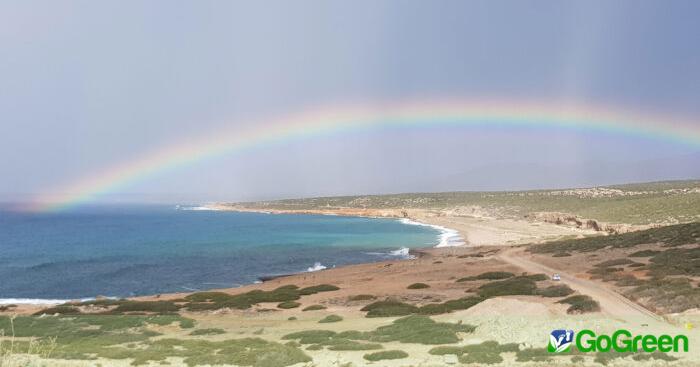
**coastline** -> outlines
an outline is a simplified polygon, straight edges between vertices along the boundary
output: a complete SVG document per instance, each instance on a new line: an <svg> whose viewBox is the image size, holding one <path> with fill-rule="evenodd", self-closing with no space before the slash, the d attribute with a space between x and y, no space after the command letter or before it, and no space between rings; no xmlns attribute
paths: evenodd
<svg viewBox="0 0 700 367"><path fill-rule="evenodd" d="M374 264L386 261L401 261L412 260L426 255L427 251L431 249L450 247L458 247L466 245L459 231L442 226L423 222L413 218L396 216L394 212L388 211L374 215L368 215L368 213L344 213L308 211L310 212L274 210L273 211L233 209L216 204L217 205L186 206L176 206L176 210L209 211L230 211L269 214L298 214L355 217L381 219L396 219L406 225L412 225L430 227L440 232L437 238L437 243L429 247L418 247L414 248L402 247L389 253L396 258L342 265L330 269L339 269L350 266ZM123 297L105 296L99 295L75 299L51 299L29 298L0 298L0 306L14 305L24 307L35 308L80 302L93 301L99 299L148 299L175 294L180 295L200 291L221 290L218 288L193 290L189 292L173 292L158 294ZM305 271L292 272L284 274L265 274L258 276L258 281L236 287L228 287L223 290L234 290L266 283L283 278L315 273L320 271L329 270L329 268L319 262L315 263Z"/></svg>

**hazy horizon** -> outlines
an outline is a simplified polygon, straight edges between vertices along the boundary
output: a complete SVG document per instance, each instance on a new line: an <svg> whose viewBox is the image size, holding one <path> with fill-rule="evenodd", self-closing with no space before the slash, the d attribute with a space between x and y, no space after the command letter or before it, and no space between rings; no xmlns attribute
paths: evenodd
<svg viewBox="0 0 700 367"><path fill-rule="evenodd" d="M478 100L482 99L527 100L554 106L573 104L610 107L638 113L687 120L700 130L700 49L691 46L700 28L694 16L700 12L700 2L604 1L539 2L447 1L438 4L415 1L320 1L248 3L156 1L146 3L9 1L0 4L0 44L6 57L0 58L0 109L4 111L0 127L0 202L28 202L40 195L71 195L62 188L149 155L163 147L183 145L223 130L265 128L265 120L310 109L349 104L377 106L390 102L450 99ZM627 134L551 128L510 128L470 127L360 131L320 138L290 140L216 157L144 177L93 198L95 202L166 202L246 201L325 196L418 192L519 190L575 187L700 178L700 148L696 145Z"/></svg>

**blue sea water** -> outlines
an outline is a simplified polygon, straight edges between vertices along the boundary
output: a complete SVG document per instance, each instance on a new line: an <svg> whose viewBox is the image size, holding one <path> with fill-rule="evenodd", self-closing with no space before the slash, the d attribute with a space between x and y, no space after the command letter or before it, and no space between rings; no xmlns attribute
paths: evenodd
<svg viewBox="0 0 700 367"><path fill-rule="evenodd" d="M398 249L432 246L438 242L439 230L425 226L407 225L397 220L313 215L277 215L215 211L179 210L169 206L115 206L89 208L67 212L42 214L0 211L0 299L65 299L88 298L100 295L118 297L238 286L255 282L260 276L301 272L316 268L375 261L406 255Z"/></svg>

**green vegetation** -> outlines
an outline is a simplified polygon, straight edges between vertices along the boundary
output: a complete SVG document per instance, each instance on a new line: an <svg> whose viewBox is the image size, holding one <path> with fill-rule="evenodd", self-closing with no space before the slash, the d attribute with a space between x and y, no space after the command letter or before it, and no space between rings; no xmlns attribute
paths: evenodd
<svg viewBox="0 0 700 367"><path fill-rule="evenodd" d="M321 285L306 287L307 288L303 288L298 292L302 295L310 295L323 292L336 291L340 289L339 287L332 285L325 284L321 284Z"/></svg>
<svg viewBox="0 0 700 367"><path fill-rule="evenodd" d="M385 300L372 303L362 308L361 311L367 311L367 317L380 317L403 316L414 314L418 312L418 307L395 300Z"/></svg>
<svg viewBox="0 0 700 367"><path fill-rule="evenodd" d="M543 289L539 289L536 293L541 296L546 297L562 297L570 295L575 292L568 286L563 284L561 285L554 285Z"/></svg>
<svg viewBox="0 0 700 367"><path fill-rule="evenodd" d="M423 283L413 283L406 288L409 289L424 289L429 288L431 287L427 284Z"/></svg>
<svg viewBox="0 0 700 367"><path fill-rule="evenodd" d="M326 306L315 304L317 305L312 305L305 307L302 311L306 312L307 311L323 310L327 308Z"/></svg>
<svg viewBox="0 0 700 367"><path fill-rule="evenodd" d="M389 300L374 302L362 308L361 311L367 311L366 317L382 317L403 316L415 314L430 315L435 315L447 313L459 310L465 310L475 305L484 300L482 297L468 296L459 299L447 301L443 303L434 303L425 305L421 307L414 306L406 303L394 300Z"/></svg>
<svg viewBox="0 0 700 367"><path fill-rule="evenodd" d="M360 294L358 295L351 296L347 299L350 301L360 301L373 300L377 298L376 296L367 294Z"/></svg>
<svg viewBox="0 0 700 367"><path fill-rule="evenodd" d="M480 344L469 345L461 347L447 346L435 347L428 352L433 355L446 355L448 354L457 355L461 363L490 364L495 364L504 361L500 354L506 352L518 352L518 345L513 343L502 345L494 341L487 341Z"/></svg>
<svg viewBox="0 0 700 367"><path fill-rule="evenodd" d="M200 339L153 339L160 334L149 329L149 325L190 324L191 320L175 315L138 316L88 315L40 317L27 316L14 318L0 317L0 332L6 335L13 335L20 338L35 338L41 341L51 340L56 344L50 357L60 359L92 360L96 358L119 359L132 358L135 365L164 361L168 357L182 357L189 366L205 364L232 364L244 366L286 366L302 362L307 362L311 359L294 346L285 345L256 338L234 339L214 342ZM201 329L192 333L194 335L208 335L221 332L221 329Z"/></svg>
<svg viewBox="0 0 700 367"><path fill-rule="evenodd" d="M396 300L390 299L371 303L360 309L367 312L366 317L388 317L414 315L437 315L470 308L488 298L509 295L541 295L547 297L562 297L574 293L571 289L564 285L551 286L544 289L538 289L536 281L549 279L543 274L538 274L515 276L511 273L504 273L511 276L503 280L489 282L479 287L477 296L466 296L458 299L450 300L440 303L433 303L420 306L416 306ZM485 279L505 277L503 272L491 272L477 276Z"/></svg>
<svg viewBox="0 0 700 367"><path fill-rule="evenodd" d="M398 350L389 350L387 351L383 351L366 354L362 357L369 361L373 361L390 360L407 358L409 356L406 352Z"/></svg>
<svg viewBox="0 0 700 367"><path fill-rule="evenodd" d="M395 320L392 324L380 327L372 331L367 332L353 331L346 331L339 333L327 330L307 330L285 335L282 339L289 340L296 340L303 345L313 344L327 346L342 344L346 344L350 341L360 341L376 343L384 343L397 341L403 343L412 343L432 345L454 343L460 340L455 333L461 332L470 333L476 330L474 326L468 325L437 322L426 316L414 315Z"/></svg>
<svg viewBox="0 0 700 367"><path fill-rule="evenodd" d="M372 334L371 341L384 342L398 341L402 343L413 343L433 345L440 344L456 343L459 339L456 334L459 332L470 333L476 330L474 326L463 324L456 324L440 322L436 322L426 316L414 315L395 320L391 325L383 326L376 329Z"/></svg>
<svg viewBox="0 0 700 367"><path fill-rule="evenodd" d="M597 352L594 361L598 363L603 365L607 365L612 362L618 359L626 358L631 356L634 361L640 361L659 360L663 361L670 362L677 360L677 358L670 356L665 353L656 351L652 353L643 353L619 352L612 351L608 352Z"/></svg>
<svg viewBox="0 0 700 367"><path fill-rule="evenodd" d="M339 322L343 320L343 319L341 316L332 314L334 315L329 315L318 321L320 323L330 323Z"/></svg>
<svg viewBox="0 0 700 367"><path fill-rule="evenodd" d="M496 272L486 272L479 275L475 276L466 277L458 279L457 282L473 281L480 280L498 280L510 278L516 275L510 272L494 271Z"/></svg>
<svg viewBox="0 0 700 367"><path fill-rule="evenodd" d="M287 302L282 302L277 305L278 308L285 309L297 308L298 307L301 305L299 302L291 301L285 301Z"/></svg>
<svg viewBox="0 0 700 367"><path fill-rule="evenodd" d="M194 336L213 335L225 334L225 330L218 328L206 328L204 329L197 329L191 332L190 335Z"/></svg>
<svg viewBox="0 0 700 367"><path fill-rule="evenodd" d="M571 306L567 309L567 313L572 314L576 314L594 312L600 311L600 307L597 301L586 295L576 295L574 296L568 297L558 302L559 303L569 304Z"/></svg>
<svg viewBox="0 0 700 367"><path fill-rule="evenodd" d="M516 352L516 361L521 362L541 362L550 361L553 354L549 352L544 348L527 348L529 349L520 350Z"/></svg>
<svg viewBox="0 0 700 367"><path fill-rule="evenodd" d="M660 253L660 251L652 250L642 250L630 254L629 257L650 257Z"/></svg>
<svg viewBox="0 0 700 367"><path fill-rule="evenodd" d="M694 286L688 278L653 278L625 292L626 296L634 300L639 299L644 300L651 308L666 312L682 312L689 309L697 308L700 303L700 287Z"/></svg>
<svg viewBox="0 0 700 367"><path fill-rule="evenodd" d="M130 300L97 300L80 303L60 305L43 309L35 314L40 315L77 315L82 314L77 306L91 306L100 307L105 310L97 313L103 315L122 315L157 314L161 315L176 314L182 309L193 311L215 310L224 308L247 309L256 304L268 302L278 302L278 308L292 308L301 306L296 301L305 295L338 290L336 286L325 284L300 289L294 285L282 286L271 291L255 290L240 294L232 295L227 293L214 291L193 293L181 299L173 300L142 301Z"/></svg>
<svg viewBox="0 0 700 367"><path fill-rule="evenodd" d="M525 276L520 276L500 281L490 282L479 287L478 293L482 298L487 298L510 295L531 295L535 294L537 287L535 280Z"/></svg>
<svg viewBox="0 0 700 367"><path fill-rule="evenodd" d="M402 194L326 197L259 202L241 203L244 207L265 210L273 209L294 210L347 208L394 208L439 209L460 206L480 206L488 208L503 208L504 216L521 217L533 212L556 212L569 213L585 218L592 218L599 221L615 223L646 224L676 220L680 222L688 222L700 219L700 215L697 209L700 205L700 193L691 190L700 186L700 181L689 180L609 186L604 189L620 190L614 195L589 195L579 190L535 190L528 191L476 192L413 193Z"/></svg>
<svg viewBox="0 0 700 367"><path fill-rule="evenodd" d="M634 262L630 260L625 258L618 258L620 259L615 259L604 261L595 265L597 267L610 267L614 266L627 265L632 263Z"/></svg>
<svg viewBox="0 0 700 367"><path fill-rule="evenodd" d="M579 239L549 242L544 244L534 245L529 248L529 251L536 253L581 252L590 252L599 250L606 247L619 248L630 248L638 245L659 243L666 247L675 247L700 242L700 222L674 225L627 233L607 236L598 236Z"/></svg>
<svg viewBox="0 0 700 367"><path fill-rule="evenodd" d="M223 308L246 309L255 304L267 302L280 302L286 306L290 306L293 304L288 302L297 301L304 295L309 295L321 292L325 292L338 290L338 287L331 285L325 284L321 285L299 289L296 285L289 285L280 287L271 291L255 290L240 294L232 295L221 292L201 292L192 294L185 297L186 304L182 306L191 311L214 310Z"/></svg>
<svg viewBox="0 0 700 367"><path fill-rule="evenodd" d="M472 296L467 296L454 300L450 300L443 303L434 303L425 305L419 308L418 309L417 314L428 315L435 315L447 313L459 310L465 310L483 301L484 299L480 297Z"/></svg>

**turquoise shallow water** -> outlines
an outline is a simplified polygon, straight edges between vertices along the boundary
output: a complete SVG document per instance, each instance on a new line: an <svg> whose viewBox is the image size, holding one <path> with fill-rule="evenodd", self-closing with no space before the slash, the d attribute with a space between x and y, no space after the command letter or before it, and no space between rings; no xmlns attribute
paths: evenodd
<svg viewBox="0 0 700 367"><path fill-rule="evenodd" d="M430 227L404 224L396 220L312 215L276 215L211 211L179 210L169 206L121 206L88 208L69 212L43 214L0 211L0 299L63 299L86 298L102 295L118 297L237 286L254 282L261 276L308 271L312 268L330 267L405 256L406 251L396 251L405 248L433 246L438 242L439 231Z"/></svg>

